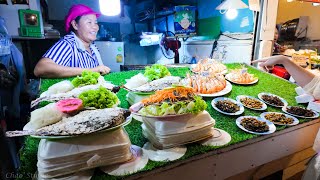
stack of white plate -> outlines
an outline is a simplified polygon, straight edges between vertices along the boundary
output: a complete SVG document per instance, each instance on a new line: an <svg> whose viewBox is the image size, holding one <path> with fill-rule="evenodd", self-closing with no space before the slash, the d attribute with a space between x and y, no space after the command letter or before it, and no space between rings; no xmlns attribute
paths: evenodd
<svg viewBox="0 0 320 180"><path fill-rule="evenodd" d="M198 114L172 115L160 117L141 116L143 122L142 126L143 134L153 145L155 147L161 149L174 147L185 144L202 140L211 137L213 134L212 128L215 123L215 121L206 110Z"/></svg>
<svg viewBox="0 0 320 180"><path fill-rule="evenodd" d="M130 103L128 104L132 105L138 102L139 102L144 99L149 97L152 94L148 93L143 94L139 94L132 92L128 92L127 96L126 94L126 100Z"/></svg>
<svg viewBox="0 0 320 180"><path fill-rule="evenodd" d="M131 143L127 134L123 128L119 128L113 131L104 132L70 138L58 139L41 139L38 150L38 171L40 178L53 178L93 168L103 166L126 162L132 158L132 154L130 150Z"/></svg>

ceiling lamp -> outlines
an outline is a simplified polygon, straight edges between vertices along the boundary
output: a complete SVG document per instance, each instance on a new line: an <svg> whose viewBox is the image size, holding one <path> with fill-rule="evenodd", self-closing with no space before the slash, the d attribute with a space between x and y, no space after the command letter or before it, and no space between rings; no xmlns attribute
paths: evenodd
<svg viewBox="0 0 320 180"><path fill-rule="evenodd" d="M248 8L248 7L245 3L240 0L225 0L225 1L221 3L217 8L216 6L216 10L222 10L237 9L241 9Z"/></svg>
<svg viewBox="0 0 320 180"><path fill-rule="evenodd" d="M121 10L121 5L120 0L99 0L99 2L100 10L103 15L110 16L115 16L120 14Z"/></svg>
<svg viewBox="0 0 320 180"><path fill-rule="evenodd" d="M226 14L226 17L231 20L237 17L238 13L237 9L241 9L248 8L248 7L245 3L240 0L225 0L225 1L220 4L220 5L216 7L216 10L219 10L221 14Z"/></svg>

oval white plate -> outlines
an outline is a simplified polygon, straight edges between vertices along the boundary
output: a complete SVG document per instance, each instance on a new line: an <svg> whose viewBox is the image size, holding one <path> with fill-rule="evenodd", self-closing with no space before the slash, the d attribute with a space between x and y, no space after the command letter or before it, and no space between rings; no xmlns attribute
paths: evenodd
<svg viewBox="0 0 320 180"><path fill-rule="evenodd" d="M140 170L144 168L148 162L148 157L146 153L143 153L143 149L138 146L133 145L132 144L130 149L132 153L132 159L126 162L109 166L100 167L101 170L110 175L117 176L123 176L131 174Z"/></svg>
<svg viewBox="0 0 320 180"><path fill-rule="evenodd" d="M230 82L226 81L226 87L222 90L216 93L208 94L199 94L200 96L205 97L215 97L222 96L229 93L232 89L232 84Z"/></svg>
<svg viewBox="0 0 320 180"><path fill-rule="evenodd" d="M140 95L149 95L154 94L155 91L147 91L145 92L135 91L124 86L123 87L124 89L135 94Z"/></svg>
<svg viewBox="0 0 320 180"><path fill-rule="evenodd" d="M241 95L240 95L236 97L236 100L241 103L244 107L255 110L262 110L260 111L267 109L267 105L262 101L259 99L255 98L251 96ZM254 99L262 103L262 108L258 109L259 108L255 108L249 107L243 104L240 100L241 99L246 97L252 99Z"/></svg>
<svg viewBox="0 0 320 180"><path fill-rule="evenodd" d="M200 73L198 72L193 71L193 68L195 68L197 64L192 64L190 67L190 71L196 74ZM219 74L223 74L223 75L227 74L228 70L226 69L221 72L219 72Z"/></svg>
<svg viewBox="0 0 320 180"><path fill-rule="evenodd" d="M274 113L277 114L284 114L287 118L291 118L293 119L293 123L289 124L285 124L277 122L270 121L273 123L277 125L286 125L290 126L299 124L299 120L297 118L287 114L276 112L265 112L261 114L260 117L266 120L271 121L267 119L264 117L268 114Z"/></svg>
<svg viewBox="0 0 320 180"><path fill-rule="evenodd" d="M220 97L213 99L211 103L212 107L219 112L223 114L230 115L239 115L243 113L244 112L244 108L242 104L237 101L230 98ZM240 107L239 111L235 112L236 113L231 113L225 112L216 107L215 103L216 104L219 100L220 101L222 100L228 100L236 104Z"/></svg>
<svg viewBox="0 0 320 180"><path fill-rule="evenodd" d="M257 79L249 83L242 83L236 82L231 80L230 76L230 72L229 74L226 74L225 77L227 80L235 84L244 85L251 85L257 83L259 79L257 78L255 78Z"/></svg>
<svg viewBox="0 0 320 180"><path fill-rule="evenodd" d="M258 96L258 98L265 103L271 106L277 107L281 107L289 105L288 104L288 102L286 100L279 96L274 94L262 92L263 93L259 93ZM263 95L276 96L277 97L282 101L284 105L283 106L279 106L272 104L269 103L263 100L262 97Z"/></svg>
<svg viewBox="0 0 320 180"><path fill-rule="evenodd" d="M313 111L314 115L315 116L309 117L301 116L294 114L291 113L286 110L288 108L286 107L290 107L292 106L284 106L283 108L282 106L282 111L288 114L296 117L305 118L310 118L310 119L319 117L319 113L315 112L317 111L312 110L310 111Z"/></svg>
<svg viewBox="0 0 320 180"><path fill-rule="evenodd" d="M158 116L148 116L150 115L145 116L139 113L133 112L130 113L133 114L133 115L141 117L154 118L160 119L165 118L169 118L183 116L191 115L192 113L179 114L173 115Z"/></svg>
<svg viewBox="0 0 320 180"><path fill-rule="evenodd" d="M275 125L271 122L267 120L261 118L257 116L241 116L236 119L236 123L238 127L244 131L248 132L249 133L260 135L265 135L269 134L274 133L276 129ZM262 133L256 132L255 132L248 130L245 128L240 124L242 119L245 118L251 118L249 117L254 118L255 118L260 121L265 122L266 122L266 123L269 127L269 131L265 132L260 132Z"/></svg>
<svg viewBox="0 0 320 180"><path fill-rule="evenodd" d="M112 131L117 129L121 127L123 127L127 125L131 122L132 118L132 116L128 116L130 117L127 117L125 121L122 123L116 126L109 128L93 132L85 134L74 135L66 136L68 135L58 136L46 136L30 135L30 136L35 138L46 139L62 139L76 137L80 136L87 135L94 133L98 133L103 132Z"/></svg>
<svg viewBox="0 0 320 180"><path fill-rule="evenodd" d="M184 156L187 150L187 147L185 146L178 146L171 148L163 149L161 150L154 147L150 142L146 142L143 146L142 151L146 154L150 160L159 162L164 161L173 161L179 159L183 156Z"/></svg>

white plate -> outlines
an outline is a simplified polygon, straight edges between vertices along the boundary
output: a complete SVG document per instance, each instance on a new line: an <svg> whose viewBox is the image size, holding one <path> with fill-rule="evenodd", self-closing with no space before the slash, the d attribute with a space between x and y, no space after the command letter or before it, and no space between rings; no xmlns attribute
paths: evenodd
<svg viewBox="0 0 320 180"><path fill-rule="evenodd" d="M262 108L258 109L259 108L252 108L247 106L243 104L243 106L249 108L249 109L258 110L262 110L260 111L265 110L267 109L267 105L265 103L258 99L251 96L241 95L240 95L236 97L236 100L242 104L243 103L239 100L246 97L252 99L254 99L262 103Z"/></svg>
<svg viewBox="0 0 320 180"><path fill-rule="evenodd" d="M265 112L261 114L260 117L264 119L268 120L268 119L264 117L268 114L274 113L277 114L284 114L287 118L291 118L293 119L293 123L289 124L284 124L279 122L275 122L271 121L273 123L277 125L286 125L290 126L299 124L299 120L296 118L290 115L282 113L276 112Z"/></svg>
<svg viewBox="0 0 320 180"><path fill-rule="evenodd" d="M313 111L314 115L315 116L310 117L300 116L295 114L289 113L286 109L288 108L286 107L290 107L292 106L284 106L283 108L282 106L282 111L293 116L303 118L310 118L310 119L319 117L319 113L316 112L316 111L309 109L309 110Z"/></svg>
<svg viewBox="0 0 320 180"><path fill-rule="evenodd" d="M173 161L179 159L183 156L184 156L187 150L187 147L182 145L183 146L177 146L172 148L160 149L155 148L150 142L146 142L143 147L143 149L142 147L143 153L147 154L147 155L150 160L159 162L164 161L168 162L169 161Z"/></svg>
<svg viewBox="0 0 320 180"><path fill-rule="evenodd" d="M274 94L262 92L263 93L259 93L258 96L258 98L262 101L271 106L277 107L281 107L289 105L288 104L288 102L286 100L279 96ZM283 106L279 106L272 104L269 103L263 100L262 97L264 95L275 96L279 98L283 103L284 105Z"/></svg>
<svg viewBox="0 0 320 180"><path fill-rule="evenodd" d="M173 115L158 116L148 116L148 115L146 116L139 113L133 112L131 112L132 115L141 117L154 118L160 119L167 118L177 117L191 115L192 113L179 114Z"/></svg>
<svg viewBox="0 0 320 180"><path fill-rule="evenodd" d="M236 119L236 123L239 128L247 132L254 134L261 135L265 135L270 134L274 132L275 132L276 128L274 124L273 123L269 121L256 116L241 116ZM256 132L255 132L248 130L245 128L240 124L242 119L247 118L251 118L249 117L254 118L255 118L260 121L265 122L266 122L266 123L269 127L269 131L265 132L260 132L262 133Z"/></svg>
<svg viewBox="0 0 320 180"><path fill-rule="evenodd" d="M232 89L232 84L230 82L226 81L226 87L222 90L218 92L210 94L197 94L203 97L215 97L222 96L229 93Z"/></svg>
<svg viewBox="0 0 320 180"><path fill-rule="evenodd" d="M249 83L241 83L230 80L232 79L228 76L230 76L230 72L229 74L226 74L225 77L227 80L235 84L244 85L250 85L254 84L258 82L258 78L255 78L257 79Z"/></svg>
<svg viewBox="0 0 320 180"><path fill-rule="evenodd" d="M31 137L43 139L62 139L76 137L90 134L95 133L106 132L115 130L121 127L123 127L127 125L131 122L132 118L132 116L128 116L130 117L127 117L125 121L122 123L116 126L109 128L93 132L86 134L77 135L63 136L44 136L30 135Z"/></svg>
<svg viewBox="0 0 320 180"><path fill-rule="evenodd" d="M139 146L131 145L131 147L130 149L132 153L132 159L126 162L115 164L115 165L100 167L101 170L110 175L117 176L123 176L131 174L135 172L139 171L145 167L148 162L148 157Z"/></svg>
<svg viewBox="0 0 320 180"><path fill-rule="evenodd" d="M135 94L140 95L149 95L154 94L155 91L149 91L143 92L131 90L131 89L124 86L123 87L124 89Z"/></svg>
<svg viewBox="0 0 320 180"><path fill-rule="evenodd" d="M193 68L195 68L197 64L192 64L190 67L190 71L196 74L199 74L199 72L197 72L193 71ZM221 72L218 73L221 74L225 75L228 71L227 69L226 69Z"/></svg>
<svg viewBox="0 0 320 180"><path fill-rule="evenodd" d="M220 97L213 99L211 103L212 107L219 112L227 115L239 115L243 113L244 112L244 108L242 104L235 100L228 98L223 97ZM240 107L239 111L235 112L236 113L231 113L225 112L216 107L215 103L216 104L219 100L220 101L222 100L228 100L236 104Z"/></svg>

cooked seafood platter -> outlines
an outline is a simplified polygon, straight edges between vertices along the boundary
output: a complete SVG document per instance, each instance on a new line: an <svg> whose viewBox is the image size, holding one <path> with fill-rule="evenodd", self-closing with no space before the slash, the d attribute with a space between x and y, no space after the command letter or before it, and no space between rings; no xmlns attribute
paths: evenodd
<svg viewBox="0 0 320 180"><path fill-rule="evenodd" d="M201 97L196 95L193 89L194 88L181 86L175 86L177 87L172 87L157 91L152 95L148 98L144 99L140 102L130 107L130 109L134 114L142 116L149 116L158 117L172 115L178 115L190 113L196 114L205 110L207 106L205 102Z"/></svg>
<svg viewBox="0 0 320 180"><path fill-rule="evenodd" d="M64 138L68 138L80 135L90 134L95 132L106 131L110 131L126 125L130 123L131 119L129 110L124 109L116 107L117 108L110 108L90 110L84 110L74 116L70 116L66 114L60 116L52 117L48 119L44 117L30 117L34 119L27 124L26 124L23 131L7 131L6 135L9 137L26 135L30 135L37 138L50 139ZM45 111L52 111L51 116L53 112L53 105L50 109ZM42 115L37 115L33 114L33 116L40 116Z"/></svg>
<svg viewBox="0 0 320 180"><path fill-rule="evenodd" d="M166 148L174 147L185 144L202 140L213 136L214 132L212 129L215 121L206 110L207 104L201 97L196 95L192 87L176 86L157 91L148 98L144 99L140 102L133 105L130 108L133 114L141 117L143 122L142 127L142 133L154 146L161 149Z"/></svg>
<svg viewBox="0 0 320 180"><path fill-rule="evenodd" d="M191 74L187 73L186 78L181 81L183 85L192 87L195 91L197 93L201 96L206 97L214 97L224 95L230 92L232 88L232 86L229 82L225 80L224 76L221 74L210 74L208 73L204 75L204 73L200 74Z"/></svg>
<svg viewBox="0 0 320 180"><path fill-rule="evenodd" d="M264 135L273 133L276 129L275 125L271 122L267 120L263 119L259 117L253 116L242 116L238 118L237 117L236 122L237 126L241 129L245 131L253 134Z"/></svg>
<svg viewBox="0 0 320 180"><path fill-rule="evenodd" d="M267 105L265 103L258 99L251 96L240 95L236 97L236 100L240 102L244 106L250 109L257 110L265 110L267 109Z"/></svg>
<svg viewBox="0 0 320 180"><path fill-rule="evenodd" d="M72 81L66 80L54 84L48 88L48 90L42 93L39 98L31 102L31 107L37 106L40 102L44 101L48 101L52 102L65 99L72 98L78 98L82 93L87 92L91 90L95 90L103 88L104 89L109 90L113 92L118 92L120 88L120 87L114 85L109 82L105 81L104 77L102 76L98 73L87 71L83 71L82 75L75 78Z"/></svg>
<svg viewBox="0 0 320 180"><path fill-rule="evenodd" d="M128 90L137 94L153 94L154 92L155 91L170 87L173 85L179 85L180 83L181 77L171 76L170 73L165 65L155 64L150 67L146 66L144 74L140 73L126 80L126 85L125 83L124 88Z"/></svg>
<svg viewBox="0 0 320 180"><path fill-rule="evenodd" d="M258 82L258 78L254 76L254 75L247 72L247 68L240 68L242 69L238 69L230 70L232 71L225 76L227 80L231 82L236 84L247 85L254 84Z"/></svg>
<svg viewBox="0 0 320 180"><path fill-rule="evenodd" d="M244 108L242 104L239 102L235 100L228 98L223 97L219 97L214 99L213 99L211 103L212 107L219 112L228 115L239 115L243 113L244 112Z"/></svg>
<svg viewBox="0 0 320 180"><path fill-rule="evenodd" d="M225 74L227 71L227 67L222 63L216 60L208 58L200 60L199 61L199 62L191 67L191 71L195 73L198 73L207 72L211 74L217 74L215 73Z"/></svg>
<svg viewBox="0 0 320 180"><path fill-rule="evenodd" d="M53 102L43 107L37 109L31 112L30 121L25 126L23 131L11 132L10 136L27 135L31 135L42 138L49 138L53 136L60 137L69 137L91 133L103 130L110 130L128 124L132 118L129 118L130 112L129 110L118 108L120 101L114 92L112 92L103 86L98 86L98 88L90 88L97 85L85 84L81 87L82 90L75 93L77 98L72 98L67 94L78 88L74 88L72 91L64 90L68 93L57 92L59 90L52 90L54 86L61 85L61 82L50 86L44 97L50 97L49 100L58 100L57 102ZM87 82L78 79L77 83ZM103 78L101 85L102 84L106 84ZM60 94L66 94L68 95L56 96ZM99 76L96 83L99 83ZM88 77L87 73L84 77ZM48 93L50 89L52 92ZM42 100L48 100L47 98Z"/></svg>
<svg viewBox="0 0 320 180"><path fill-rule="evenodd" d="M284 112L291 115L296 117L307 118L315 118L319 117L319 115L316 111L302 107L296 106L285 106L282 108L283 112Z"/></svg>
<svg viewBox="0 0 320 180"><path fill-rule="evenodd" d="M127 84L124 86L126 89L135 93L147 93L151 94L156 91L159 90L170 87L173 85L179 85L180 83L181 78L176 76L168 76L155 80L152 81L137 87L132 87L131 85L129 88Z"/></svg>
<svg viewBox="0 0 320 180"><path fill-rule="evenodd" d="M282 113L274 112L264 112L259 116L267 120L272 122L277 125L297 125L299 122L300 121L296 118L290 115Z"/></svg>
<svg viewBox="0 0 320 180"><path fill-rule="evenodd" d="M269 93L265 93L263 92L258 94L258 98L267 104L275 107L280 107L287 106L288 104L286 100L281 97L274 94Z"/></svg>

